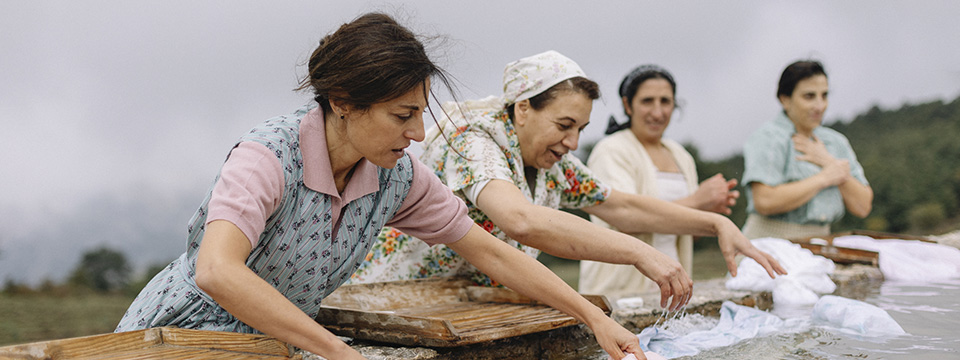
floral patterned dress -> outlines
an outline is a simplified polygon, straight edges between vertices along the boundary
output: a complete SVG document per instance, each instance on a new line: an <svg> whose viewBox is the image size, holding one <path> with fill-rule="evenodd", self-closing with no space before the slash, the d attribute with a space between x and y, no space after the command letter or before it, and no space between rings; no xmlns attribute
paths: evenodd
<svg viewBox="0 0 960 360"><path fill-rule="evenodd" d="M611 192L610 188L600 183L583 163L568 153L550 169L538 169L533 192L526 179L517 134L500 98L489 97L482 100L444 104L444 111L449 115L438 128L431 129L424 142L425 150L421 157L422 162L433 169L438 177L467 204L469 216L486 231L535 258L541 251L511 239L463 194L463 189L472 185L495 179L510 181L517 186L531 203L553 209L566 208L576 209L601 204ZM467 276L479 285L493 286L498 285L445 245L430 246L389 226L381 231L376 243L350 281L354 283L363 283L451 276Z"/></svg>

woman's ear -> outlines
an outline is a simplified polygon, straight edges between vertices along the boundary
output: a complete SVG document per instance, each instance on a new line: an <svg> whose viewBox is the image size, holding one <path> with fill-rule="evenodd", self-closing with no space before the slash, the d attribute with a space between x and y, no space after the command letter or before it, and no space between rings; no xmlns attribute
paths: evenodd
<svg viewBox="0 0 960 360"><path fill-rule="evenodd" d="M349 110L349 106L346 102L339 98L331 97L329 100L329 104L331 109L338 117L343 118L347 117Z"/></svg>
<svg viewBox="0 0 960 360"><path fill-rule="evenodd" d="M511 106L514 106L515 124L518 126L523 126L528 118L531 111L533 111L532 107L530 103L529 99L525 99L518 102Z"/></svg>
<svg viewBox="0 0 960 360"><path fill-rule="evenodd" d="M780 102L783 109L785 111L792 101L790 97L785 95L779 95L778 98L779 102Z"/></svg>
<svg viewBox="0 0 960 360"><path fill-rule="evenodd" d="M632 116L632 109L630 105L630 101L625 97L621 97L622 102L625 112L628 116Z"/></svg>

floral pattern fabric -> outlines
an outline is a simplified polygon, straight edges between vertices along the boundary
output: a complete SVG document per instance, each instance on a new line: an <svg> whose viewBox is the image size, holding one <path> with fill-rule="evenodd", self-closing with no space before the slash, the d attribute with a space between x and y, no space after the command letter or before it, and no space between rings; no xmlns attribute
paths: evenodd
<svg viewBox="0 0 960 360"><path fill-rule="evenodd" d="M450 189L467 204L469 217L484 230L533 257L539 256L540 251L511 239L463 194L463 188L495 179L509 181L517 186L531 203L553 209L590 207L602 203L610 193L610 188L598 181L585 165L569 152L550 169L538 169L533 192L526 179L516 131L499 98L491 97L485 99L457 104L445 103L444 110L450 116L427 135L421 161L433 170ZM479 285L498 285L445 245L431 247L395 229L385 227L359 269L351 278L352 283L363 283L449 276L467 276Z"/></svg>

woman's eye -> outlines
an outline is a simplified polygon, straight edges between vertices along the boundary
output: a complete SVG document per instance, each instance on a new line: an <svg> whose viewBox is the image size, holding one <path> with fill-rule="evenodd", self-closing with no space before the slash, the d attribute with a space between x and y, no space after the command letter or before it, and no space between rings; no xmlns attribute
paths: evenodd
<svg viewBox="0 0 960 360"><path fill-rule="evenodd" d="M412 116L412 114L405 114L401 115L395 115L401 120L405 120L403 121L409 120Z"/></svg>

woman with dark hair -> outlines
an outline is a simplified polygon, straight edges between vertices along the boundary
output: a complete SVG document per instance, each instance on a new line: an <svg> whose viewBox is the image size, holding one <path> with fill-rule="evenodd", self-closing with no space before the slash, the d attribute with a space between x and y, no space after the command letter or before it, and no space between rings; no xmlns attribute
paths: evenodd
<svg viewBox="0 0 960 360"><path fill-rule="evenodd" d="M865 217L871 212L873 192L847 139L835 130L822 126L823 116L828 104L828 78L821 63L814 61L796 61L784 70L780 79L777 94L783 110L774 120L765 124L750 136L744 147L745 168L742 182L747 185L748 217L743 228L744 234L751 238L769 237L788 238L801 238L830 235L830 223L841 218L846 210L858 217Z"/></svg>
<svg viewBox="0 0 960 360"><path fill-rule="evenodd" d="M717 174L699 184L693 157L677 142L663 136L677 107L676 83L671 73L659 66L650 64L639 66L626 75L620 84L619 94L628 121L619 125L612 116L606 132L607 137L598 142L592 151L587 164L597 177L616 190L625 193L651 196L695 209L729 215L734 204L740 193L732 189L737 185L736 179L726 180L722 174ZM604 294L614 297L636 295L656 290L655 285L628 266L582 260L580 269L579 292ZM692 236L660 233L643 232L631 234L681 264L688 273L692 273ZM591 216L592 221L604 227L614 228L598 217Z"/></svg>
<svg viewBox="0 0 960 360"><path fill-rule="evenodd" d="M367 13L323 39L309 60L309 72L300 89L312 88L317 102L265 122L242 137L230 152L218 178L188 226L187 250L147 284L118 324L117 332L162 326L249 333L264 333L328 359L362 359L361 355L314 321L322 299L344 283L359 265L383 226L394 226L432 244L445 244L476 266L518 292L553 306L590 326L601 346L615 359L623 358L624 352L641 354L637 337L623 328L539 263L488 234L470 221L465 204L457 198L421 163L404 151L411 141L420 141L424 138L423 115L427 108L431 78L447 82L443 71L433 64L415 35L386 15Z"/></svg>
<svg viewBox="0 0 960 360"><path fill-rule="evenodd" d="M599 97L598 84L588 79L577 63L554 51L549 51L508 63L504 73L504 94L475 101L446 105L448 117L426 137L421 160L435 172L450 189L467 203L469 216L480 226L502 240L534 257L542 251L565 258L600 261L631 266L657 283L661 293L661 306L675 309L686 303L692 291L692 281L677 261L669 258L648 245L622 233L597 226L559 208L579 208L629 232L649 231L719 236L721 245L735 274L734 256L739 253L752 257L767 269L771 277L784 271L770 256L756 249L727 218L716 214L695 210L649 197L618 192L595 178L592 172L569 152L577 149L580 133L589 121L593 101ZM386 228L353 281L371 282L459 275L467 275L480 285L494 285L484 272L469 265L452 249L442 246L428 247L395 229Z"/></svg>

